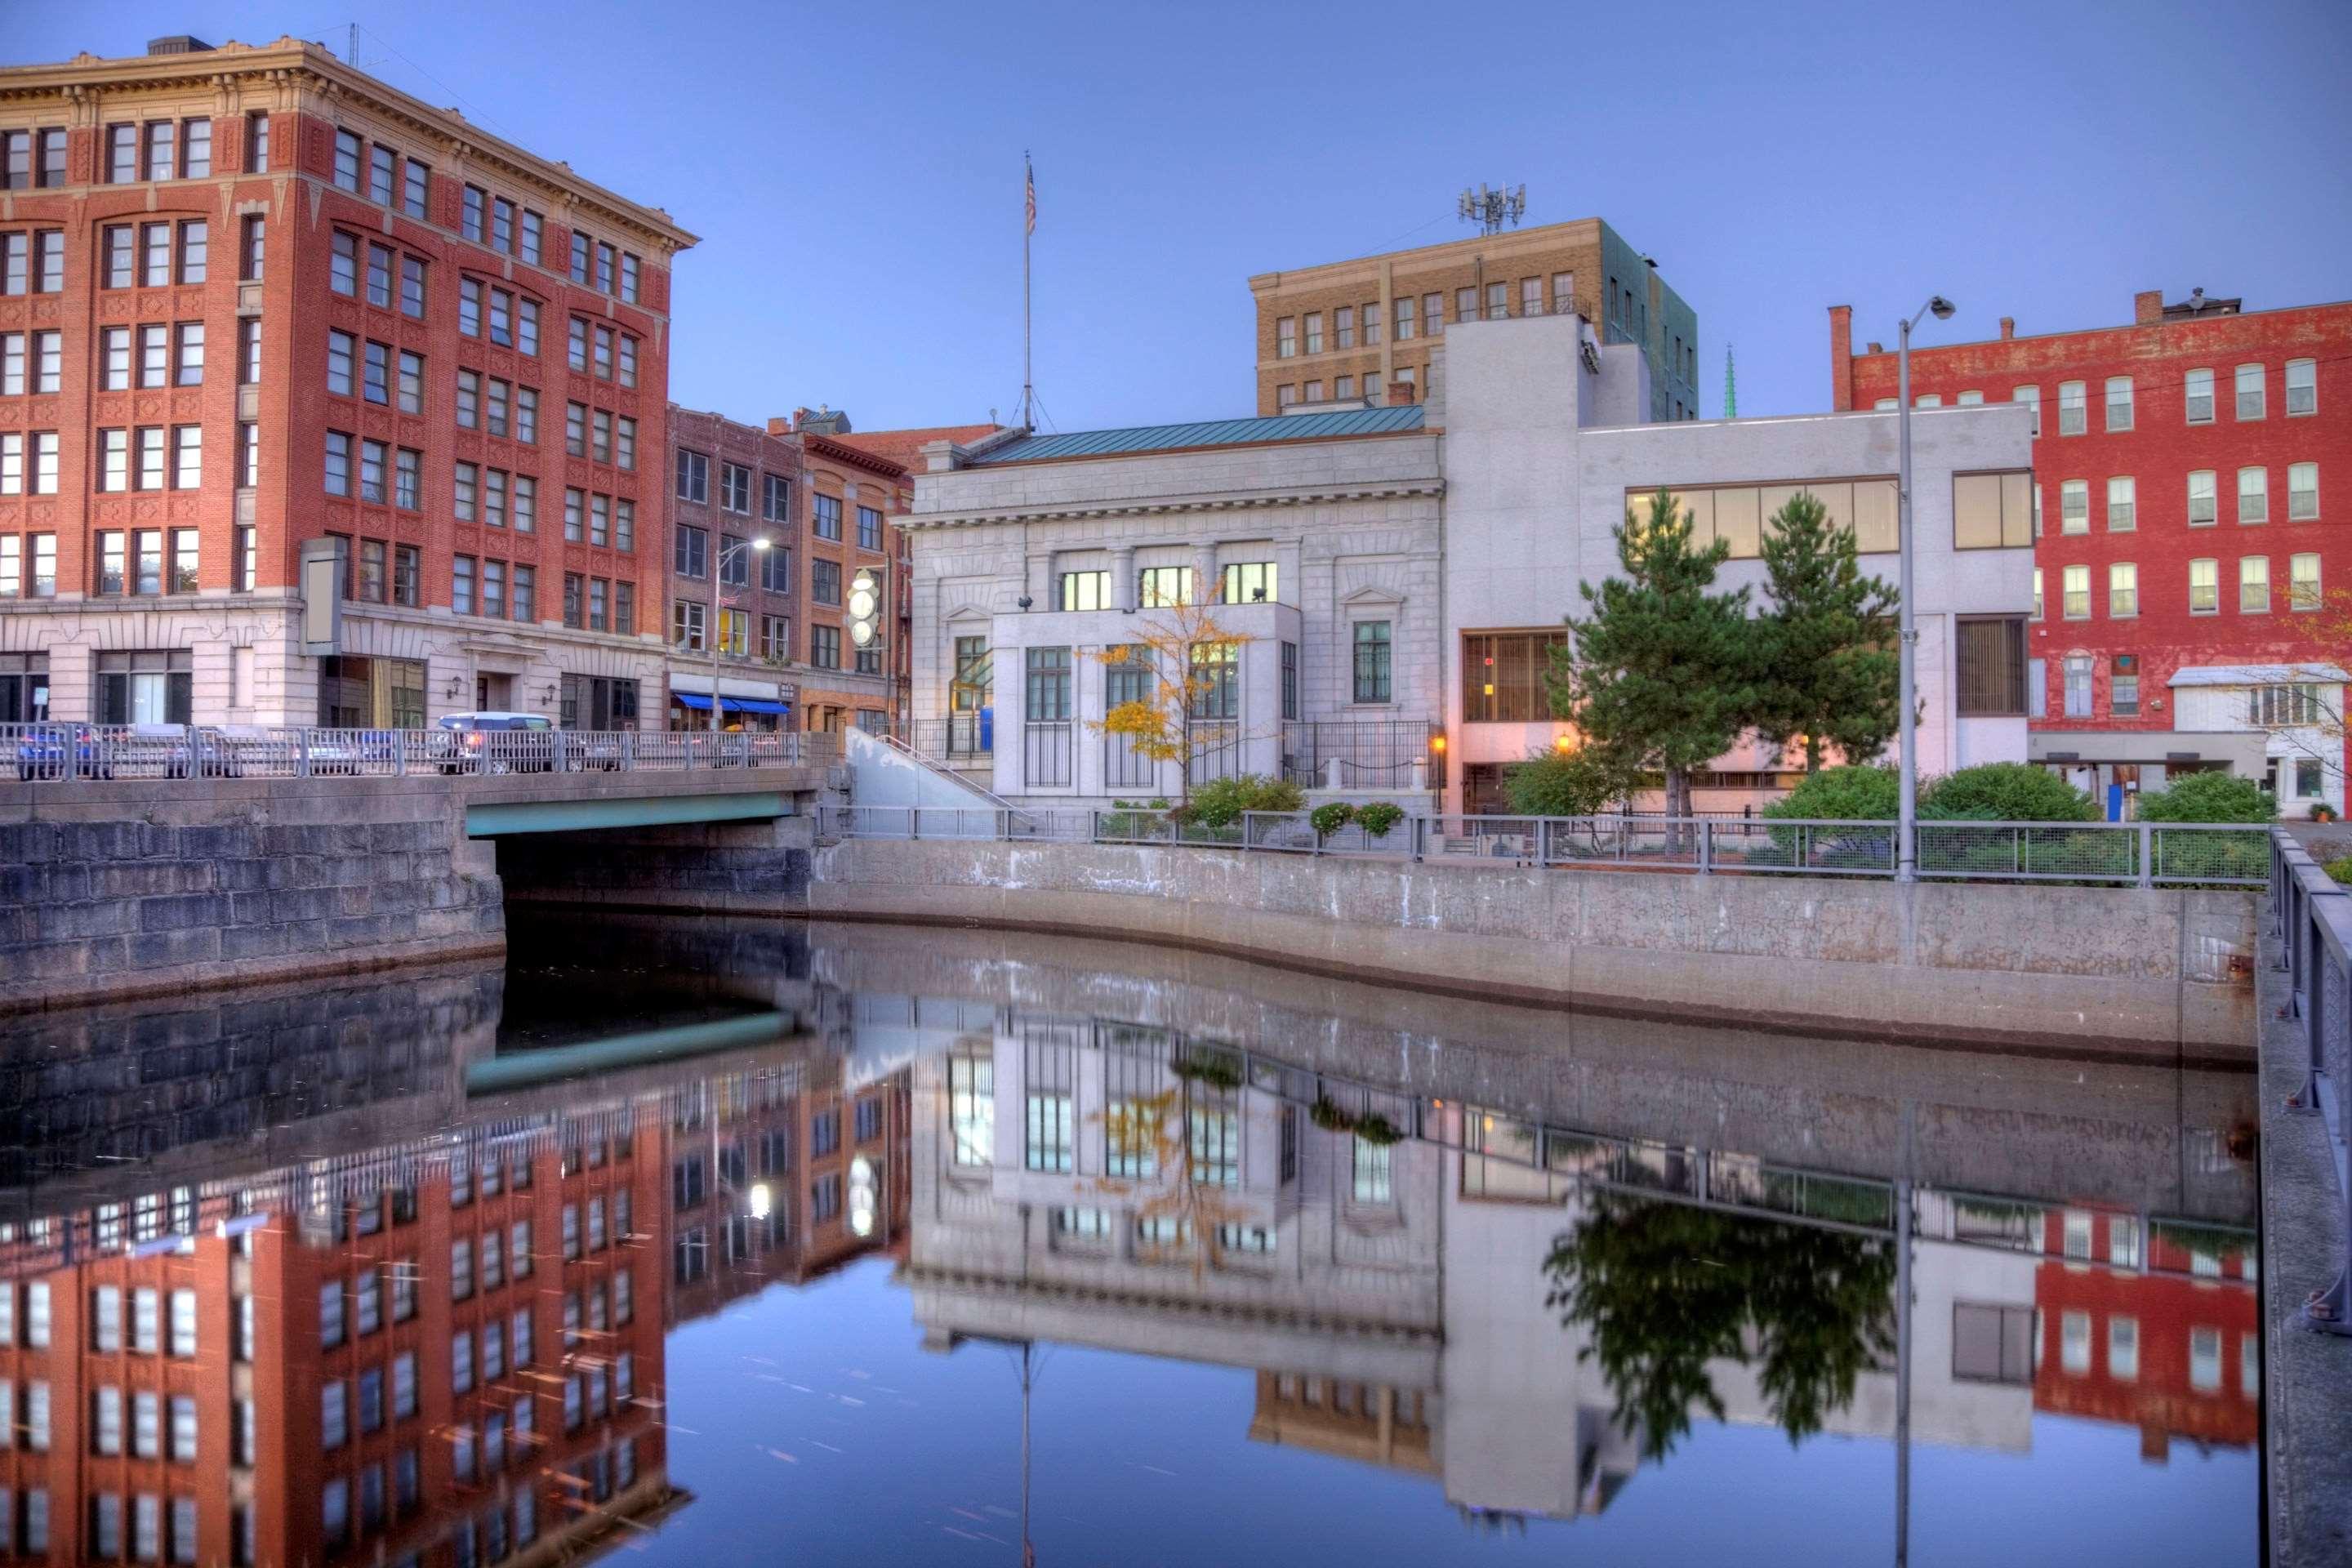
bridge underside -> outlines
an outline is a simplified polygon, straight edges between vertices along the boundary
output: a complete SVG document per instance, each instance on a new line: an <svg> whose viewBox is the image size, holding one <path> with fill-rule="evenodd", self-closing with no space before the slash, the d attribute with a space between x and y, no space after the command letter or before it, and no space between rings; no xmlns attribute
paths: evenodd
<svg viewBox="0 0 2352 1568"><path fill-rule="evenodd" d="M763 821L793 815L793 796L779 789L681 795L669 794L632 796L613 795L532 801L468 801L465 806L465 833L470 838L696 824Z"/></svg>

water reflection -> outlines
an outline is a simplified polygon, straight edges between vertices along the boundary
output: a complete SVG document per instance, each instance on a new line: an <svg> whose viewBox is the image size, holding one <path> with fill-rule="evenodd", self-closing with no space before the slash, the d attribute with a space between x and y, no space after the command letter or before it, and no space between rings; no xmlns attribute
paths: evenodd
<svg viewBox="0 0 2352 1568"><path fill-rule="evenodd" d="M791 1358L831 1330L794 1314L863 1258L887 1260L900 1321L929 1352L887 1374L908 1386L993 1345L1110 1351L1139 1390L1173 1363L1244 1376L1245 1415L1185 1440L1340 1459L1421 1489L1367 1496L1328 1470L1304 1480L1402 1540L1435 1504L1506 1535L1585 1517L1663 1541L1655 1516L1622 1501L1636 1477L1704 1512L1720 1465L1705 1435L1729 1427L1884 1441L1895 1434L1897 1218L1912 1226L1908 1437L1949 1451L2027 1456L2060 1430L2123 1433L2129 1461L2250 1447L2258 1415L2247 1079L1755 1038L1423 999L1143 950L860 928L614 921L519 931L513 966L38 1020L0 1038L12 1088L0 1227L4 1530L20 1554L59 1560L477 1564L636 1546L708 1555L738 1522L776 1545L766 1500L801 1461L754 1429L815 1373ZM1024 1440L1024 1384L1008 1377L987 1397L910 1423L883 1468L931 1476ZM1037 1536L1102 1561L1138 1522L1099 1483L1041 1475ZM1836 1525L1826 1556L1884 1559L1887 1508L1854 1503L1851 1471L1796 1480ZM810 1550L901 1483L868 1469L793 1516ZM765 1337L719 1368L670 1364L698 1323L742 1322ZM940 1528L985 1545L1023 1533L984 1509ZM2252 1557L2251 1479L2222 1550ZM1089 1438L1115 1446L1129 1419L1097 1410ZM766 1471L720 1460L749 1444Z"/></svg>

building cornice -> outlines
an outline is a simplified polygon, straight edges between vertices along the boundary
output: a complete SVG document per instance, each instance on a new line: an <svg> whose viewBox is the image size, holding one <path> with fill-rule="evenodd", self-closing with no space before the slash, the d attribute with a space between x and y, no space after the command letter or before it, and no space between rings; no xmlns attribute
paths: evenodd
<svg viewBox="0 0 2352 1568"><path fill-rule="evenodd" d="M1425 479L1385 480L1352 485L1238 491L1093 502L1087 501L967 510L959 510L908 513L893 520L900 527L913 531L988 526L1005 523L1222 511L1415 497L1441 497L1444 492L1444 479L1433 477Z"/></svg>
<svg viewBox="0 0 2352 1568"><path fill-rule="evenodd" d="M604 223L637 235L664 258L699 242L664 211L632 201L580 175L565 163L545 159L474 124L455 108L436 108L344 63L322 46L289 37L266 45L226 44L209 51L106 59L88 53L62 63L0 68L0 105L17 107L48 101L80 110L78 122L96 122L109 96L208 88L222 91L250 81L275 90L290 86L329 103L345 99L433 141L449 157L496 171L520 185L535 187L563 205L587 209Z"/></svg>
<svg viewBox="0 0 2352 1568"><path fill-rule="evenodd" d="M1420 268L1480 255L1493 258L1553 252L1563 244L1598 244L1604 226L1596 216L1470 237L1408 249L1378 253L1291 269L1280 269L1252 276L1247 282L1254 295L1268 295L1286 289L1321 286L1360 276L1384 264Z"/></svg>
<svg viewBox="0 0 2352 1568"><path fill-rule="evenodd" d="M885 478L903 480L910 476L908 468L877 455L814 432L803 432L796 434L808 458L824 459L860 468Z"/></svg>

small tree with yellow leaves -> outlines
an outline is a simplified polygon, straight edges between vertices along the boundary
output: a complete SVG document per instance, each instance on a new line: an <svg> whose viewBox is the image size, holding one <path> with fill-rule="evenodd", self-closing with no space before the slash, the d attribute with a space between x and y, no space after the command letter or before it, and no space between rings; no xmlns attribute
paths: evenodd
<svg viewBox="0 0 2352 1568"><path fill-rule="evenodd" d="M1249 639L1218 624L1214 605L1187 602L1156 605L1140 614L1129 641L1107 647L1095 656L1111 671L1140 671L1140 682L1131 683L1136 695L1110 706L1097 728L1125 742L1135 755L1155 764L1178 763L1178 800L1188 798L1194 763L1210 742L1205 724L1227 724L1238 714L1234 686L1239 679L1240 648Z"/></svg>

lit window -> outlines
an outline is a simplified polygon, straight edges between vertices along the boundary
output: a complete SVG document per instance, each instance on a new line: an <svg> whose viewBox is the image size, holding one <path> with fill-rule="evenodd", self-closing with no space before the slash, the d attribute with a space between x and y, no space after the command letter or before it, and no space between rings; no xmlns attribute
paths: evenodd
<svg viewBox="0 0 2352 1568"><path fill-rule="evenodd" d="M2090 615L2089 566L2075 564L2063 567L2062 613L2067 619L2087 619Z"/></svg>
<svg viewBox="0 0 2352 1568"><path fill-rule="evenodd" d="M2241 559L2241 586L2239 609L2242 614L2267 613L2270 608L2270 584L2268 557L2251 556Z"/></svg>
<svg viewBox="0 0 2352 1568"><path fill-rule="evenodd" d="M2109 566L2109 615L2115 617L2134 617L2137 611L2137 565L2130 563L2116 563Z"/></svg>
<svg viewBox="0 0 2352 1568"><path fill-rule="evenodd" d="M2211 559L2196 559L2189 562L2189 607L2192 614L2213 614L2218 612L2218 563Z"/></svg>

